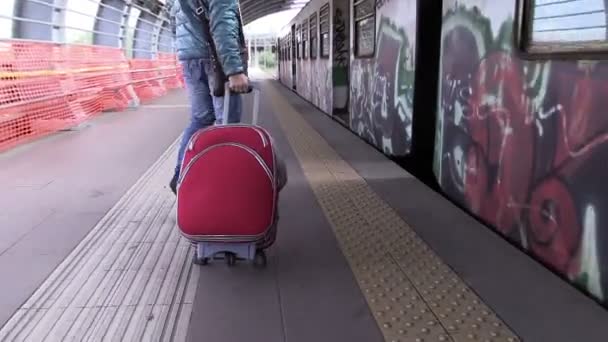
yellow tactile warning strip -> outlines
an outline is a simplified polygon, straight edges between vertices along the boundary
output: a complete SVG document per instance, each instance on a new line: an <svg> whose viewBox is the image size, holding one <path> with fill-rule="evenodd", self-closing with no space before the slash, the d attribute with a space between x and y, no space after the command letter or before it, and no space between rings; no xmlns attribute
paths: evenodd
<svg viewBox="0 0 608 342"><path fill-rule="evenodd" d="M185 341L199 273L198 267L193 267L191 261L193 250L189 242L182 238L175 224L175 197L165 186L171 175L176 157L175 142L121 199L15 314L0 331L0 341L168 341Z"/></svg>
<svg viewBox="0 0 608 342"><path fill-rule="evenodd" d="M398 214L392 209L370 188L362 177L332 149L324 139L314 130L273 86L265 86L266 95L271 99L277 117L328 220L333 228L342 250L384 336L387 341L518 341L517 337L439 257L424 243Z"/></svg>

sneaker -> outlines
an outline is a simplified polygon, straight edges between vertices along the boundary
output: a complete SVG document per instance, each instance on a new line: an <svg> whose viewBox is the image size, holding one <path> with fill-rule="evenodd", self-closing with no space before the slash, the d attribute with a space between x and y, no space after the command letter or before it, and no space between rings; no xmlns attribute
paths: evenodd
<svg viewBox="0 0 608 342"><path fill-rule="evenodd" d="M176 173L171 180L169 186L172 192L173 192L175 196L177 191L177 186L178 176Z"/></svg>

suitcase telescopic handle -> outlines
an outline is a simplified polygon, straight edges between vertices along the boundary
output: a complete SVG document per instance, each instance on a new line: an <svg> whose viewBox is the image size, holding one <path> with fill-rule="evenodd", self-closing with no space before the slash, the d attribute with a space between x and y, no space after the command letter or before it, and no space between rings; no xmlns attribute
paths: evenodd
<svg viewBox="0 0 608 342"><path fill-rule="evenodd" d="M257 126L259 106L259 101L260 91L258 87L254 86L250 83L248 90L244 93L253 93L254 98L253 99L253 103L252 124ZM226 82L225 87L224 100L223 115L222 122L224 125L228 124L229 114L230 97L231 91L229 86L229 82Z"/></svg>

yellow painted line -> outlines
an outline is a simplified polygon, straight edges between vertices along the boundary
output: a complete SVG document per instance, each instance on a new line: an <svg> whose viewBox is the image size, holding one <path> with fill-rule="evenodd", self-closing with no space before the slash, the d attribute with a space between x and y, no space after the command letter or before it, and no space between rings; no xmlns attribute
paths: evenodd
<svg viewBox="0 0 608 342"><path fill-rule="evenodd" d="M353 168L338 155L319 133L314 130L274 87L266 85L264 90L272 104L273 110L285 133L325 215L331 226L363 294L384 336L387 341L501 341L512 342L520 340L506 325L417 235L413 230L366 182Z"/></svg>

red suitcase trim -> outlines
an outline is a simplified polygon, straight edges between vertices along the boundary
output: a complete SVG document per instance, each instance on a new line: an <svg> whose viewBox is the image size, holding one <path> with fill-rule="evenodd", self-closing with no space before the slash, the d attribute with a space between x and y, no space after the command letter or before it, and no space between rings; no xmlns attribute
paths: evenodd
<svg viewBox="0 0 608 342"><path fill-rule="evenodd" d="M182 167L188 164L192 157L192 151L201 150L205 148L219 143L234 142L246 145L255 150L264 160L270 169L273 170L273 177L275 169L275 155L271 137L264 129L258 126L248 125L233 124L228 126L213 126L200 130L193 135L187 145L187 148L184 154L182 162ZM261 140L251 139L251 136L243 138L242 131L250 134L255 131L255 137L259 136ZM232 130L233 136L227 136L220 131L227 128ZM235 129L241 131L239 134L234 134ZM203 146L196 146L203 143ZM258 145L260 141L262 145Z"/></svg>
<svg viewBox="0 0 608 342"><path fill-rule="evenodd" d="M235 128L250 128L255 129L263 142L263 146L266 147L269 143L267 137L267 132L265 132L263 128L254 125L238 124L230 124L232 125L216 126L210 126L200 130L195 133L190 139L189 146L193 146L196 142L200 135L212 130L230 128L230 129Z"/></svg>

